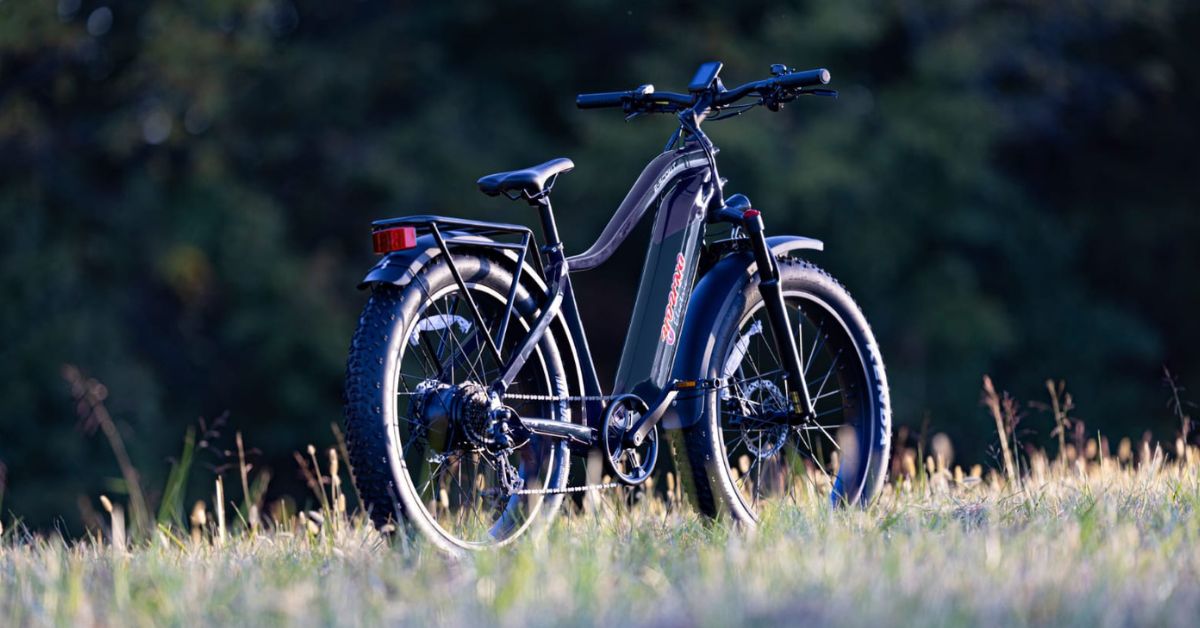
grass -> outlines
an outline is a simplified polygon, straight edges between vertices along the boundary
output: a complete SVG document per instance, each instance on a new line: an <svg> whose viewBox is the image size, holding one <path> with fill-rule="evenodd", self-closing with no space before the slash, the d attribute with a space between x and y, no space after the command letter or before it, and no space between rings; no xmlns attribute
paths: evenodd
<svg viewBox="0 0 1200 628"><path fill-rule="evenodd" d="M419 541L388 542L358 519L327 510L324 516L288 516L255 532L243 525L222 541L213 517L192 517L193 535L161 527L153 539L123 549L108 535L79 543L7 530L0 545L0 624L9 625L410 624L421 625L680 624L787 623L865 625L1193 625L1200 610L1200 465L1192 450L1175 463L1153 454L1136 463L1115 457L1058 465L1035 456L1019 489L998 473L978 482L939 468L892 484L869 509L832 510L813 492L770 508L756 532L744 533L722 523L706 525L679 502L650 499L630 508L610 499L595 512L564 512L545 538L454 563Z"/></svg>
<svg viewBox="0 0 1200 628"><path fill-rule="evenodd" d="M1113 452L1103 437L1088 438L1061 383L1046 382L1058 446L1055 460L1016 439L1024 409L985 380L982 401L994 420L1003 455L997 470L951 468L952 448L943 434L933 436L927 456L922 433L915 448L900 429L892 466L893 480L867 508L832 509L822 491L802 482L787 501L769 504L754 531L698 518L671 479L636 502L623 491L606 493L584 510L569 505L544 537L455 561L405 534L386 538L346 509L342 437L334 428L338 447L320 452L311 446L295 458L321 510L295 513L284 501L262 510L268 474L260 469L252 479L240 433L228 466L219 468L212 497L185 510L183 490L195 451L209 446L224 418L187 434L154 519L103 402L107 390L73 370L67 372L81 410L81 420L105 432L130 487L122 504L100 496L106 519L94 519L90 538L77 540L34 534L11 522L0 534L0 626L75 625L562 625L665 625L798 624L955 626L960 625L1196 625L1200 604L1200 448L1187 444L1191 423L1174 380L1167 374L1181 431L1168 455L1148 441L1121 440ZM0 465L0 501L5 480Z"/></svg>

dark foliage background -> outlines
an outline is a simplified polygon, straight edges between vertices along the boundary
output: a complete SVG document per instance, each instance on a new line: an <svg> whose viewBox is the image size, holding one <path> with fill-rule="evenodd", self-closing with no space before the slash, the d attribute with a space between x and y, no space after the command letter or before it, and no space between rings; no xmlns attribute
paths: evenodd
<svg viewBox="0 0 1200 628"><path fill-rule="evenodd" d="M578 165L555 192L569 249L587 247L638 172L673 130L668 118L623 122L615 112L576 112L577 91L630 88L644 81L679 90L701 60L722 59L727 85L763 77L770 63L831 68L841 100L803 100L776 116L762 111L710 127L733 191L745 191L770 218L770 228L824 238L828 249L815 259L846 283L865 308L886 351L898 423L946 431L970 461L983 461L994 436L978 405L979 376L987 372L1022 399L1041 396L1046 377L1065 377L1089 429L1119 435L1174 434L1160 378L1165 363L1186 383L1200 378L1197 348L1198 184L1200 5L1189 1L983 2L439 2L245 0L108 2L5 0L0 6L0 458L8 469L3 507L36 526L78 523L77 498L120 489L118 470L102 438L81 433L61 366L74 363L109 386L109 405L152 494L189 424L229 411L221 448L237 428L276 472L275 492L296 489L291 452L310 442L331 442L329 424L339 418L343 357L363 295L353 288L371 262L366 224L377 217L428 212L529 221L524 207L482 197L472 183L480 175L566 154ZM605 271L580 275L584 306L604 372L611 374L644 248L634 241Z"/></svg>

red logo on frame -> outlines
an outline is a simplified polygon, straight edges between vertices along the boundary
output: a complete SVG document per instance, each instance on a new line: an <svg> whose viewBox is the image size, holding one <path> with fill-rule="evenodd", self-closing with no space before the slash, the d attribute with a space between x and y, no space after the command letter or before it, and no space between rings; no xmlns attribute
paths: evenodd
<svg viewBox="0 0 1200 628"><path fill-rule="evenodd" d="M686 264L685 256L681 252L677 256L675 269L673 275L660 336L661 341L673 346L676 340L676 332L678 321L678 294Z"/></svg>

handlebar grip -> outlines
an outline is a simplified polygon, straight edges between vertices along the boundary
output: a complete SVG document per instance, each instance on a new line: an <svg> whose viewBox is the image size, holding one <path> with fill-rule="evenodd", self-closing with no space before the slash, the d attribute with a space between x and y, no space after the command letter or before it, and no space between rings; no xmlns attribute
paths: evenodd
<svg viewBox="0 0 1200 628"><path fill-rule="evenodd" d="M629 96L629 92L605 92L601 93L587 93L577 95L576 103L578 108L583 109L587 109L611 107L621 107L625 99Z"/></svg>
<svg viewBox="0 0 1200 628"><path fill-rule="evenodd" d="M791 73L779 76L778 81L779 85L786 88L807 87L828 84L831 79L831 76L828 70L823 67L818 69Z"/></svg>

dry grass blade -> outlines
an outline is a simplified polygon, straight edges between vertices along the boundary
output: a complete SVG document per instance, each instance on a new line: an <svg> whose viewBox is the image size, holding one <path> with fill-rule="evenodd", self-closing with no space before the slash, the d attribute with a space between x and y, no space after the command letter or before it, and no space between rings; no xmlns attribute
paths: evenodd
<svg viewBox="0 0 1200 628"><path fill-rule="evenodd" d="M139 475L130 458L120 433L104 403L108 393L107 388L97 380L86 378L78 368L72 365L65 365L62 370L63 377L69 385L76 402L76 411L85 430L92 430L98 428L103 432L116 458L128 491L136 529L141 536L149 536L152 528L148 505L141 486Z"/></svg>
<svg viewBox="0 0 1200 628"><path fill-rule="evenodd" d="M3 461L0 461L0 518L3 514L3 506L5 494L7 486L7 468ZM2 525L1 521L0 525Z"/></svg>
<svg viewBox="0 0 1200 628"><path fill-rule="evenodd" d="M218 541L221 546L224 546L226 539L226 522L224 505L225 499L223 485L223 478L217 477L215 483L215 497L214 506L217 520L218 534Z"/></svg>
<svg viewBox="0 0 1200 628"><path fill-rule="evenodd" d="M235 437L238 459L238 467L243 495L244 511L252 531L257 531L260 521L258 509L250 490L249 475L250 467L246 461L245 450L241 431L237 431Z"/></svg>
<svg viewBox="0 0 1200 628"><path fill-rule="evenodd" d="M997 393L990 376L983 375L983 387L982 402L988 409L994 419L1001 446L1003 464L1006 477L1011 484L1015 485L1018 481L1013 454L1009 445L1010 431L1007 424L1005 403L1003 398Z"/></svg>

